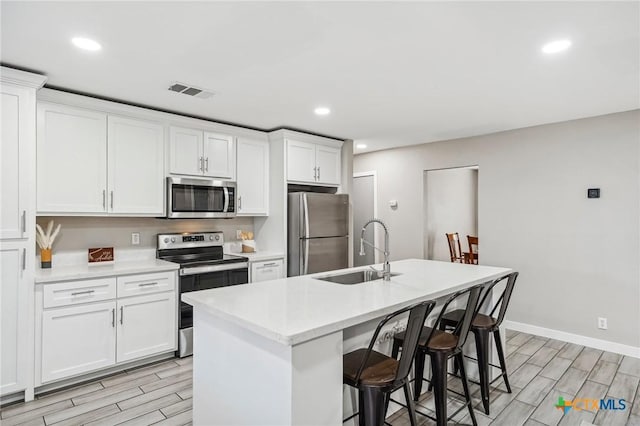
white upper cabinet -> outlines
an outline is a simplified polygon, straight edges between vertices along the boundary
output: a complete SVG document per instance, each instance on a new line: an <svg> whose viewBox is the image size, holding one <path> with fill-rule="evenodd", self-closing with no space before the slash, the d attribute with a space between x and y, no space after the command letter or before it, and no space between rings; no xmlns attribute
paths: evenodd
<svg viewBox="0 0 640 426"><path fill-rule="evenodd" d="M202 175L204 171L203 142L203 132L196 130L177 127L170 127L170 134L169 150L170 160L170 173L174 174L197 175Z"/></svg>
<svg viewBox="0 0 640 426"><path fill-rule="evenodd" d="M235 145L233 136L199 130L171 126L170 131L169 145L170 165L170 173L173 174L208 177L212 177L230 180L235 180Z"/></svg>
<svg viewBox="0 0 640 426"><path fill-rule="evenodd" d="M310 183L312 184L336 186L340 185L341 177L341 147L335 146L297 141L289 139L287 142L287 180L291 182Z"/></svg>
<svg viewBox="0 0 640 426"><path fill-rule="evenodd" d="M289 181L312 182L316 182L316 165L315 150L316 148L314 144L289 140L287 143L287 177Z"/></svg>
<svg viewBox="0 0 640 426"><path fill-rule="evenodd" d="M237 182L238 204L238 215L253 216L268 215L269 209L269 144L267 140L252 139L243 137L238 137L237 144Z"/></svg>
<svg viewBox="0 0 640 426"><path fill-rule="evenodd" d="M164 213L164 130L163 126L155 123L112 116L108 117L108 166L109 212L123 214L150 214L160 216Z"/></svg>
<svg viewBox="0 0 640 426"><path fill-rule="evenodd" d="M27 116L28 112L27 105L24 96L25 89L8 85L2 85L1 97L1 133L0 156L1 163L0 170L0 194L2 194L2 201L0 205L0 239L13 239L24 238L27 232L26 226L28 183L29 177L27 167L29 159L29 143L20 143L21 127L21 118Z"/></svg>
<svg viewBox="0 0 640 426"><path fill-rule="evenodd" d="M37 212L42 213L101 213L106 211L107 195L107 114L55 104L39 103L37 117Z"/></svg>
<svg viewBox="0 0 640 426"><path fill-rule="evenodd" d="M317 182L320 183L334 185L340 185L341 167L341 149L334 147L320 145L316 145L316 164Z"/></svg>
<svg viewBox="0 0 640 426"><path fill-rule="evenodd" d="M164 127L156 123L134 119L108 115L104 113L62 105L40 102L38 106L37 163L37 213L42 214L80 215L85 214L110 214L148 216L162 216L164 211Z"/></svg>

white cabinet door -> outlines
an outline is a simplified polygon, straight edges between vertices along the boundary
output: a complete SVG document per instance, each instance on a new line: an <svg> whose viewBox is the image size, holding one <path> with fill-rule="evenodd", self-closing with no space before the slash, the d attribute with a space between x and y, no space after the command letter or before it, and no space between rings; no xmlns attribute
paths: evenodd
<svg viewBox="0 0 640 426"><path fill-rule="evenodd" d="M314 144L289 140L287 142L287 180L291 181L306 182L314 183L316 174L315 171L316 166L315 153L316 149Z"/></svg>
<svg viewBox="0 0 640 426"><path fill-rule="evenodd" d="M46 310L42 313L42 360L41 371L43 383L95 370L115 364L115 345L116 341L115 312L116 305L113 301Z"/></svg>
<svg viewBox="0 0 640 426"><path fill-rule="evenodd" d="M164 126L155 123L112 116L108 117L108 164L109 212L113 213L158 216L164 215Z"/></svg>
<svg viewBox="0 0 640 426"><path fill-rule="evenodd" d="M177 349L177 307L175 291L127 298L118 300L118 325L117 348L117 361L122 362Z"/></svg>
<svg viewBox="0 0 640 426"><path fill-rule="evenodd" d="M265 140L255 140L242 137L238 137L237 144L237 180L238 202L238 215L252 216L261 215L268 215L269 205L269 143Z"/></svg>
<svg viewBox="0 0 640 426"><path fill-rule="evenodd" d="M27 234L26 224L27 204L27 192L33 189L28 187L28 172L27 167L29 159L29 145L27 140L21 141L21 134L26 124L24 119L30 112L27 107L26 94L26 89L3 85L1 89L1 127L0 154L0 192L2 199L0 206L0 239L7 239L26 238Z"/></svg>
<svg viewBox="0 0 640 426"><path fill-rule="evenodd" d="M336 185L340 185L341 165L341 152L340 148L321 145L316 145L317 182L327 184Z"/></svg>
<svg viewBox="0 0 640 426"><path fill-rule="evenodd" d="M37 212L42 213L106 213L107 145L107 122L106 114L54 104L39 103L37 114Z"/></svg>
<svg viewBox="0 0 640 426"><path fill-rule="evenodd" d="M174 174L197 175L202 175L204 170L203 137L203 132L191 129L175 127L170 127L169 151L170 159L170 173Z"/></svg>
<svg viewBox="0 0 640 426"><path fill-rule="evenodd" d="M284 261L281 259L277 259L275 260L271 260L251 263L251 283L276 279L284 278Z"/></svg>
<svg viewBox="0 0 640 426"><path fill-rule="evenodd" d="M21 244L12 244L0 243L0 359L0 396L26 389L27 358L28 316L28 286L34 284L26 282L25 276L26 248Z"/></svg>
<svg viewBox="0 0 640 426"><path fill-rule="evenodd" d="M204 174L207 176L235 180L235 153L234 140L233 136L226 135L208 132L204 132Z"/></svg>

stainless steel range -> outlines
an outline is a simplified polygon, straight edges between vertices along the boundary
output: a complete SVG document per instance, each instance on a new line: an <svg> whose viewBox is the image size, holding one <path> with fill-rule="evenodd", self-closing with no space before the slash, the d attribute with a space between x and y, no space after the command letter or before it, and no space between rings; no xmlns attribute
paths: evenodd
<svg viewBox="0 0 640 426"><path fill-rule="evenodd" d="M157 242L157 258L180 264L179 275L179 296L186 292L203 290L233 285L248 283L248 259L244 257L224 254L223 249L224 238L222 232L204 232L199 233L159 234ZM179 339L178 356L183 357L193 354L193 308L180 300L178 327Z"/></svg>

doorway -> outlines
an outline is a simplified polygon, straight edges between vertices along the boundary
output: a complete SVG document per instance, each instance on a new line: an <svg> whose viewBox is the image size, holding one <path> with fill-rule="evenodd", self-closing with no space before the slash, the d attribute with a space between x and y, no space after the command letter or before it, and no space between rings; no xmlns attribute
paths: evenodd
<svg viewBox="0 0 640 426"><path fill-rule="evenodd" d="M424 248L424 258L429 260L450 261L449 247L445 234L458 232L462 251L468 251L467 235L478 236L478 180L479 170L478 165L445 169L429 170L424 172Z"/></svg>
<svg viewBox="0 0 640 426"><path fill-rule="evenodd" d="M353 176L353 188L352 192L353 212L353 262L355 267L360 266L371 265L377 263L377 255L371 247L365 245L365 255L360 257L360 241L361 229L367 221L377 216L377 180L375 170L369 172L355 173ZM372 225L367 228L365 235L365 239L372 243L376 243L376 233L375 226Z"/></svg>

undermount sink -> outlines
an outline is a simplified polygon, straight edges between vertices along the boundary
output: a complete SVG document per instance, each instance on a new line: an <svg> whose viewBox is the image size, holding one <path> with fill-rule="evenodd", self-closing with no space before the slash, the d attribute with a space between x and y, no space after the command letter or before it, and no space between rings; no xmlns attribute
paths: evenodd
<svg viewBox="0 0 640 426"><path fill-rule="evenodd" d="M382 278L376 271L370 270L362 270L348 273L332 275L320 277L316 277L315 279L326 281L334 283L347 285L364 283L365 282L377 280L381 280ZM391 273L392 277L400 274L395 273Z"/></svg>

